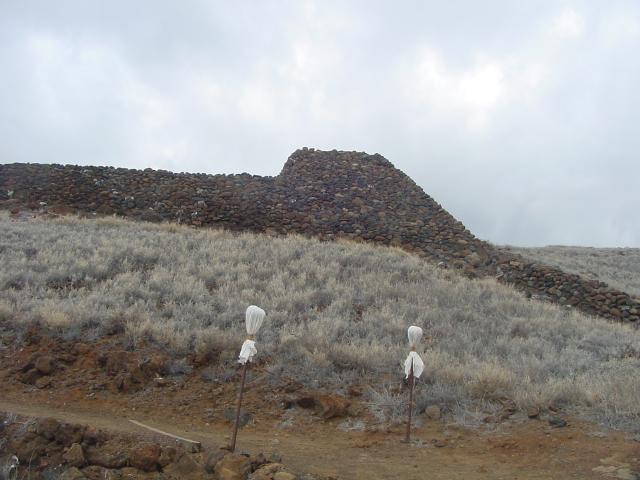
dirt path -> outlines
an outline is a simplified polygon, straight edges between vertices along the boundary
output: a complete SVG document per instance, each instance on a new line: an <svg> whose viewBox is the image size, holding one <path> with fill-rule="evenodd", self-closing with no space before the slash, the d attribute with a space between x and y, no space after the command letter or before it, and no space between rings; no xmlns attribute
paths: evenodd
<svg viewBox="0 0 640 480"><path fill-rule="evenodd" d="M285 463L295 470L333 476L340 479L553 479L578 478L582 479L631 478L623 476L627 470L637 468L640 449L637 443L627 441L621 434L608 434L606 438L589 436L590 427L579 424L563 429L551 430L541 424L529 424L489 433L441 425L419 429L413 437L423 441L426 446L400 444L401 432L380 433L342 432L333 425L312 425L292 430L276 429L269 425L249 426L242 430L239 437L239 451L266 452L277 452L283 455ZM88 424L116 432L149 435L147 431L129 422L130 417L165 431L201 441L206 448L215 448L228 442L229 426L224 424L204 425L200 428L184 428L164 422L160 415L134 415L126 417L109 413L100 415L95 412L53 407L35 403L0 400L0 410L36 417L52 417L69 422ZM438 448L430 443L434 439L438 439L446 445Z"/></svg>

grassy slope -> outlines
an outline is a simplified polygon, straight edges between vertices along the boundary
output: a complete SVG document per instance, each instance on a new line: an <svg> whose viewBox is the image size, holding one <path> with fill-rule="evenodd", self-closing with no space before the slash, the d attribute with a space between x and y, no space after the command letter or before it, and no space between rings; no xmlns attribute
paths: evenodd
<svg viewBox="0 0 640 480"><path fill-rule="evenodd" d="M489 411L500 399L511 398L521 407L564 404L610 424L634 426L640 418L640 332L629 326L613 324L551 305L528 301L516 292L491 280L469 281L398 250L343 243L324 243L299 237L273 238L248 234L236 235L210 230L193 230L172 225L141 224L114 219L92 220L73 219L14 221L0 214L0 322L14 330L38 321L62 335L95 337L122 327L131 345L145 338L160 343L178 355L195 350L216 350L226 359L234 358L243 338L243 314L247 305L256 304L267 310L267 319L258 337L259 356L266 359L275 378L285 375L315 387L362 381L376 386L371 401L390 405L398 400L384 388L383 378L398 378L407 349L406 328L414 323L435 339L423 354L427 370L418 389L418 405L438 403L458 413Z"/></svg>
<svg viewBox="0 0 640 480"><path fill-rule="evenodd" d="M612 287L628 293L635 296L640 297L640 248L603 248L560 246L551 246L536 248L509 247L501 247L506 250L520 254L534 261L553 266L559 267L565 271L578 274L588 278L597 279L603 281Z"/></svg>

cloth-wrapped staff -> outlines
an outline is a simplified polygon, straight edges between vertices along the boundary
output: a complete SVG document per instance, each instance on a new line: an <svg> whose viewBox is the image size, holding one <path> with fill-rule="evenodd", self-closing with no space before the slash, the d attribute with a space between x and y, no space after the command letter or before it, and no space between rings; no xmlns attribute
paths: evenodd
<svg viewBox="0 0 640 480"><path fill-rule="evenodd" d="M245 318L247 338L243 343L239 355L238 362L243 365L239 392L236 411L236 415L233 433L230 448L231 452L234 452L236 443L237 433L239 425L243 393L246 377L247 367L257 353L255 343L255 336L262 325L266 314L264 310L256 306L252 305L247 308Z"/></svg>
<svg viewBox="0 0 640 480"><path fill-rule="evenodd" d="M422 374L424 369L424 363L420 356L416 351L417 346L423 334L422 328L415 326L410 326L408 329L408 336L410 351L404 363L405 378L408 379L409 387L408 419L407 424L406 433L404 441L408 443L410 440L410 434L413 403L413 392L415 383L415 379L419 378Z"/></svg>

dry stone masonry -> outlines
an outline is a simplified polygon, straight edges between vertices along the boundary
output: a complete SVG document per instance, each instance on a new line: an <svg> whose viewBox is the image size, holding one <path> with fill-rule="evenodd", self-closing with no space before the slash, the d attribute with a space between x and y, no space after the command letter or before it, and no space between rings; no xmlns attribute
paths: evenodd
<svg viewBox="0 0 640 480"><path fill-rule="evenodd" d="M138 170L108 167L93 167L33 164L0 164L0 206L9 209L27 208L117 215L148 221L173 221L198 227L213 226L235 231L248 231L272 234L298 233L326 240L343 238L399 247L425 257L443 266L459 269L471 277L496 276L500 281L512 284L532 297L545 299L611 319L636 322L640 319L640 300L609 288L601 282L587 280L551 267L528 263L518 255L503 252L478 239L427 194L412 180L379 154L370 155L361 152L325 151L304 148L293 153L278 176L187 174L148 169Z"/></svg>

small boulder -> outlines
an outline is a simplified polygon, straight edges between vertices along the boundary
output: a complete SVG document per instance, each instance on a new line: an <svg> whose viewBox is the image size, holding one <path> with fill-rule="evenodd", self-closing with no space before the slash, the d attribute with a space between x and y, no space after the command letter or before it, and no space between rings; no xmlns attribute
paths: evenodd
<svg viewBox="0 0 640 480"><path fill-rule="evenodd" d="M158 463L162 469L163 468L170 464L174 462L179 458L180 454L183 454L184 452L175 447L171 446L163 446L158 461Z"/></svg>
<svg viewBox="0 0 640 480"><path fill-rule="evenodd" d="M69 465L73 467L80 467L84 465L86 461L85 459L83 450L81 445L77 443L73 443L69 449L63 454L63 458L65 462Z"/></svg>
<svg viewBox="0 0 640 480"><path fill-rule="evenodd" d="M254 471L269 462L267 460L263 453L258 453L260 454L250 456L251 466L251 470Z"/></svg>
<svg viewBox="0 0 640 480"><path fill-rule="evenodd" d="M98 446L93 446L86 451L85 456L89 464L96 465L111 469L124 467L127 463L128 459L128 454L125 448L116 442L110 441L102 445Z"/></svg>
<svg viewBox="0 0 640 480"><path fill-rule="evenodd" d="M58 428L55 434L55 440L62 445L68 447L75 443L81 443L83 436L83 427L77 424L61 423Z"/></svg>
<svg viewBox="0 0 640 480"><path fill-rule="evenodd" d="M220 480L246 480L251 470L251 462L249 458L245 456L234 454L228 454L216 464L214 471Z"/></svg>
<svg viewBox="0 0 640 480"><path fill-rule="evenodd" d="M176 480L193 480L207 478L204 466L194 459L193 456L185 454L180 457L177 461L163 468L163 474L167 479Z"/></svg>
<svg viewBox="0 0 640 480"><path fill-rule="evenodd" d="M88 480L122 480L122 474L120 470L113 470L107 469L103 467L92 465L93 466L88 466L82 469L83 473Z"/></svg>
<svg viewBox="0 0 640 480"><path fill-rule="evenodd" d="M86 478L84 474L76 467L72 467L63 472L61 476L60 474L59 480L86 480Z"/></svg>
<svg viewBox="0 0 640 480"><path fill-rule="evenodd" d="M554 428L562 428L567 426L567 421L559 417L551 417L548 421L549 425Z"/></svg>
<svg viewBox="0 0 640 480"><path fill-rule="evenodd" d="M280 463L269 463L257 469L252 475L252 480L273 480L275 474L281 471L286 467Z"/></svg>
<svg viewBox="0 0 640 480"><path fill-rule="evenodd" d="M37 421L35 427L35 431L38 435L42 436L48 440L52 440L54 439L60 425L56 419L50 418L45 418Z"/></svg>
<svg viewBox="0 0 640 480"><path fill-rule="evenodd" d="M133 467L143 471L149 472L157 470L161 453L160 446L154 443L143 443L132 450L129 456L129 464Z"/></svg>
<svg viewBox="0 0 640 480"><path fill-rule="evenodd" d="M479 267L482 263L482 259L478 253L474 252L469 255L466 258L469 263L474 267Z"/></svg>
<svg viewBox="0 0 640 480"><path fill-rule="evenodd" d="M43 375L49 375L54 372L55 366L55 361L52 357L47 355L44 355L37 358L34 364L36 370Z"/></svg>
<svg viewBox="0 0 640 480"><path fill-rule="evenodd" d="M205 470L211 474L215 472L215 468L219 461L223 459L230 452L222 450L214 450L207 455L205 465Z"/></svg>
<svg viewBox="0 0 640 480"><path fill-rule="evenodd" d="M95 445L99 441L100 437L100 432L96 428L91 426L86 426L82 434L82 443L84 446L88 446Z"/></svg>
<svg viewBox="0 0 640 480"><path fill-rule="evenodd" d="M538 418L540 414L540 409L537 407L531 407L527 410L527 414L528 418L533 419Z"/></svg>
<svg viewBox="0 0 640 480"><path fill-rule="evenodd" d="M39 389L43 389L47 388L51 385L52 381L50 377L39 377L33 384Z"/></svg>

